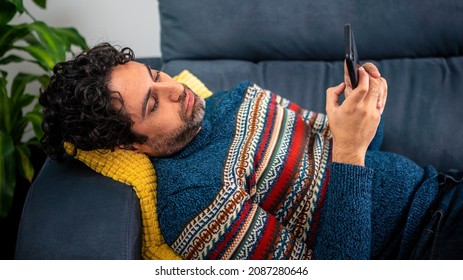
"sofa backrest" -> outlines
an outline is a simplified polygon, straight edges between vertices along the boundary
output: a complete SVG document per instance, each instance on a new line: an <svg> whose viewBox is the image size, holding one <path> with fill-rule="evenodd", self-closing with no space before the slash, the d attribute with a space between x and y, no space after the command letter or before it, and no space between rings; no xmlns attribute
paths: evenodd
<svg viewBox="0 0 463 280"><path fill-rule="evenodd" d="M253 61L270 60L339 60L343 55L343 25L348 22L354 27L359 52L363 58L377 60L389 58L451 56L463 54L463 2L458 0L433 1L413 0L386 0L382 1L354 0L251 0L197 0L193 1L175 0L160 0L162 55L165 61L184 59L233 59Z"/></svg>
<svg viewBox="0 0 463 280"><path fill-rule="evenodd" d="M343 29L345 22L352 25L361 62L373 61L388 81L389 90L388 103L384 114L385 132L382 150L400 153L423 165L433 165L440 170L452 168L463 169L463 131L460 122L463 112L463 0L438 1L434 0L394 0L376 1L354 0L235 0L198 0L192 1L170 0L159 0L161 27L161 47L164 71L173 75L186 68L200 78L213 91L229 89L242 80L250 80L291 100L308 109L321 112L325 112L325 92L327 87L339 84L343 78Z"/></svg>

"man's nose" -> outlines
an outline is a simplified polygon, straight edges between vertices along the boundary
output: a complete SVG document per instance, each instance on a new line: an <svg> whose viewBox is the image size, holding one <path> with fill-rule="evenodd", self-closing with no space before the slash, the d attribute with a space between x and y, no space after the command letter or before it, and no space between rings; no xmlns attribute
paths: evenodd
<svg viewBox="0 0 463 280"><path fill-rule="evenodd" d="M182 84L172 83L160 83L156 84L157 89L156 90L161 93L161 95L167 99L171 102L179 102L182 95L184 91L184 88Z"/></svg>

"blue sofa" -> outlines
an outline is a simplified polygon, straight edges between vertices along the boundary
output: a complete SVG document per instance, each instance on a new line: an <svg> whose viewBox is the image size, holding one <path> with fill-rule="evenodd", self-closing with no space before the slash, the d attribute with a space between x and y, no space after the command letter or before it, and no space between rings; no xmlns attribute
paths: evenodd
<svg viewBox="0 0 463 280"><path fill-rule="evenodd" d="M193 1L171 0L159 0L162 58L139 59L174 76L186 68L198 77L213 91L231 88L241 80L250 80L312 110L324 112L326 88L343 81L343 25L348 22L353 26L360 60L374 62L388 81L389 89L388 101L384 116L384 131L383 150L403 154L423 166L433 165L442 172L451 168L463 170L463 130L460 122L463 115L463 3L459 0L434 1L430 0L393 0L377 1L355 0L234 0L197 0ZM97 174L75 159L68 158L63 162L47 161L30 190L25 204L19 231L16 254L17 259L140 259L141 230L139 202L131 187Z"/></svg>

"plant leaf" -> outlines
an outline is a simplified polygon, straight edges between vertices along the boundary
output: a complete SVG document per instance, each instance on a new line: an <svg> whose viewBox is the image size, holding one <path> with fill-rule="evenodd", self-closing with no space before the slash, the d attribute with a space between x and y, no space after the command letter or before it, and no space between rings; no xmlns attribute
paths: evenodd
<svg viewBox="0 0 463 280"><path fill-rule="evenodd" d="M5 25L9 23L14 16L16 14L17 10L16 6L12 3L4 0L1 0L0 3L0 25Z"/></svg>
<svg viewBox="0 0 463 280"><path fill-rule="evenodd" d="M14 146L13 141L9 135L1 131L0 132L0 217L6 217L11 207L16 181L15 173L15 169Z"/></svg>
<svg viewBox="0 0 463 280"><path fill-rule="evenodd" d="M16 25L12 26L8 25L0 25L0 57L4 57L5 53L14 48L14 43L19 40L23 39L25 37L29 34L29 30L27 24L19 24L21 25Z"/></svg>
<svg viewBox="0 0 463 280"><path fill-rule="evenodd" d="M29 112L24 116L32 125L35 135L37 139L41 139L42 138L44 133L41 126L42 124L42 113L38 110L40 109L33 109L35 110Z"/></svg>
<svg viewBox="0 0 463 280"><path fill-rule="evenodd" d="M49 84L50 80L50 76L46 74L42 75L41 75L38 80L39 80L39 81L42 86L43 87L47 87Z"/></svg>
<svg viewBox="0 0 463 280"><path fill-rule="evenodd" d="M42 146L39 140L35 137L34 137L30 139L26 142L26 143L28 147L34 146L40 149L42 149Z"/></svg>
<svg viewBox="0 0 463 280"><path fill-rule="evenodd" d="M51 70L55 64L53 59L48 52L40 47L31 45L32 46L16 46L15 49L21 50L26 52L30 54L32 57L36 59L36 61L31 61L37 64L41 67L47 72Z"/></svg>
<svg viewBox="0 0 463 280"><path fill-rule="evenodd" d="M14 62L20 62L24 61L24 59L16 55L10 55L1 59L0 60L0 65L3 64L8 64Z"/></svg>
<svg viewBox="0 0 463 280"><path fill-rule="evenodd" d="M18 107L19 108L23 108L28 106L34 101L37 99L37 96L30 94L23 94L19 99L17 103L17 104L14 105Z"/></svg>
<svg viewBox="0 0 463 280"><path fill-rule="evenodd" d="M6 76L3 75L0 79L0 131L4 131L8 133L11 132L11 111L12 103L8 95L7 88L7 81Z"/></svg>
<svg viewBox="0 0 463 280"><path fill-rule="evenodd" d="M43 9L47 8L46 7L46 0L33 0L34 3Z"/></svg>
<svg viewBox="0 0 463 280"><path fill-rule="evenodd" d="M21 0L7 0L7 2L9 2L13 4L15 4L13 5L17 7L16 8L19 13L23 13L25 9L24 10L23 1Z"/></svg>
<svg viewBox="0 0 463 280"><path fill-rule="evenodd" d="M39 79L41 75L22 73L18 73L15 77L12 84L11 89L11 97L12 99L14 104L16 104L23 94L27 85L28 84Z"/></svg>
<svg viewBox="0 0 463 280"><path fill-rule="evenodd" d="M7 109L5 105L5 111L7 111L8 115L5 115L5 119L8 123L5 124L6 130L11 136L15 143L19 143L28 124L29 120L24 117L23 110L38 98L34 95L28 94L24 92L28 83L39 79L41 76L33 74L20 73L15 76L11 87L8 107Z"/></svg>
<svg viewBox="0 0 463 280"><path fill-rule="evenodd" d="M79 33L75 28L55 28L56 33L60 36L64 38L67 44L66 48L67 52L71 50L71 45L75 45L79 47L83 50L89 49L88 48L88 46L84 37L81 35Z"/></svg>
<svg viewBox="0 0 463 280"><path fill-rule="evenodd" d="M66 56L65 42L63 42L63 39L55 33L54 29L47 26L44 22L38 21L29 24L30 31L35 32L38 36L41 46L47 51L54 62L55 63L65 60Z"/></svg>
<svg viewBox="0 0 463 280"><path fill-rule="evenodd" d="M22 38L26 43L28 43L30 45L39 45L40 43L40 42L37 38L33 33L29 33ZM28 28L29 30L29 27Z"/></svg>
<svg viewBox="0 0 463 280"><path fill-rule="evenodd" d="M30 160L30 151L26 144L22 144L17 146L16 147L16 166L21 176L25 177L31 183L34 175L34 168Z"/></svg>

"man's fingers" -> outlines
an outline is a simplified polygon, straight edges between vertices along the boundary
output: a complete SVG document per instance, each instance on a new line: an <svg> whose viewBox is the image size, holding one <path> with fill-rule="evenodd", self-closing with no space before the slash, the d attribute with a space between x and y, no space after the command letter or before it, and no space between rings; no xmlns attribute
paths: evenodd
<svg viewBox="0 0 463 280"><path fill-rule="evenodd" d="M377 105L377 109L379 110L380 114L382 114L384 110L386 104L388 91L387 81L383 78L382 77L380 78L381 86L380 97L379 97Z"/></svg>
<svg viewBox="0 0 463 280"><path fill-rule="evenodd" d="M352 102L359 103L363 99L364 99L368 92L370 85L370 79L369 75L363 67L360 67L358 71L359 71L359 80L357 88L353 90L349 98L352 98Z"/></svg>
<svg viewBox="0 0 463 280"><path fill-rule="evenodd" d="M368 74L372 76L374 78L380 78L381 76L381 75L378 69L373 63L368 62L362 65Z"/></svg>
<svg viewBox="0 0 463 280"><path fill-rule="evenodd" d="M346 86L344 82L334 87L331 87L326 90L326 111L329 112L338 107L339 107L339 103L338 101L340 96L343 92Z"/></svg>

